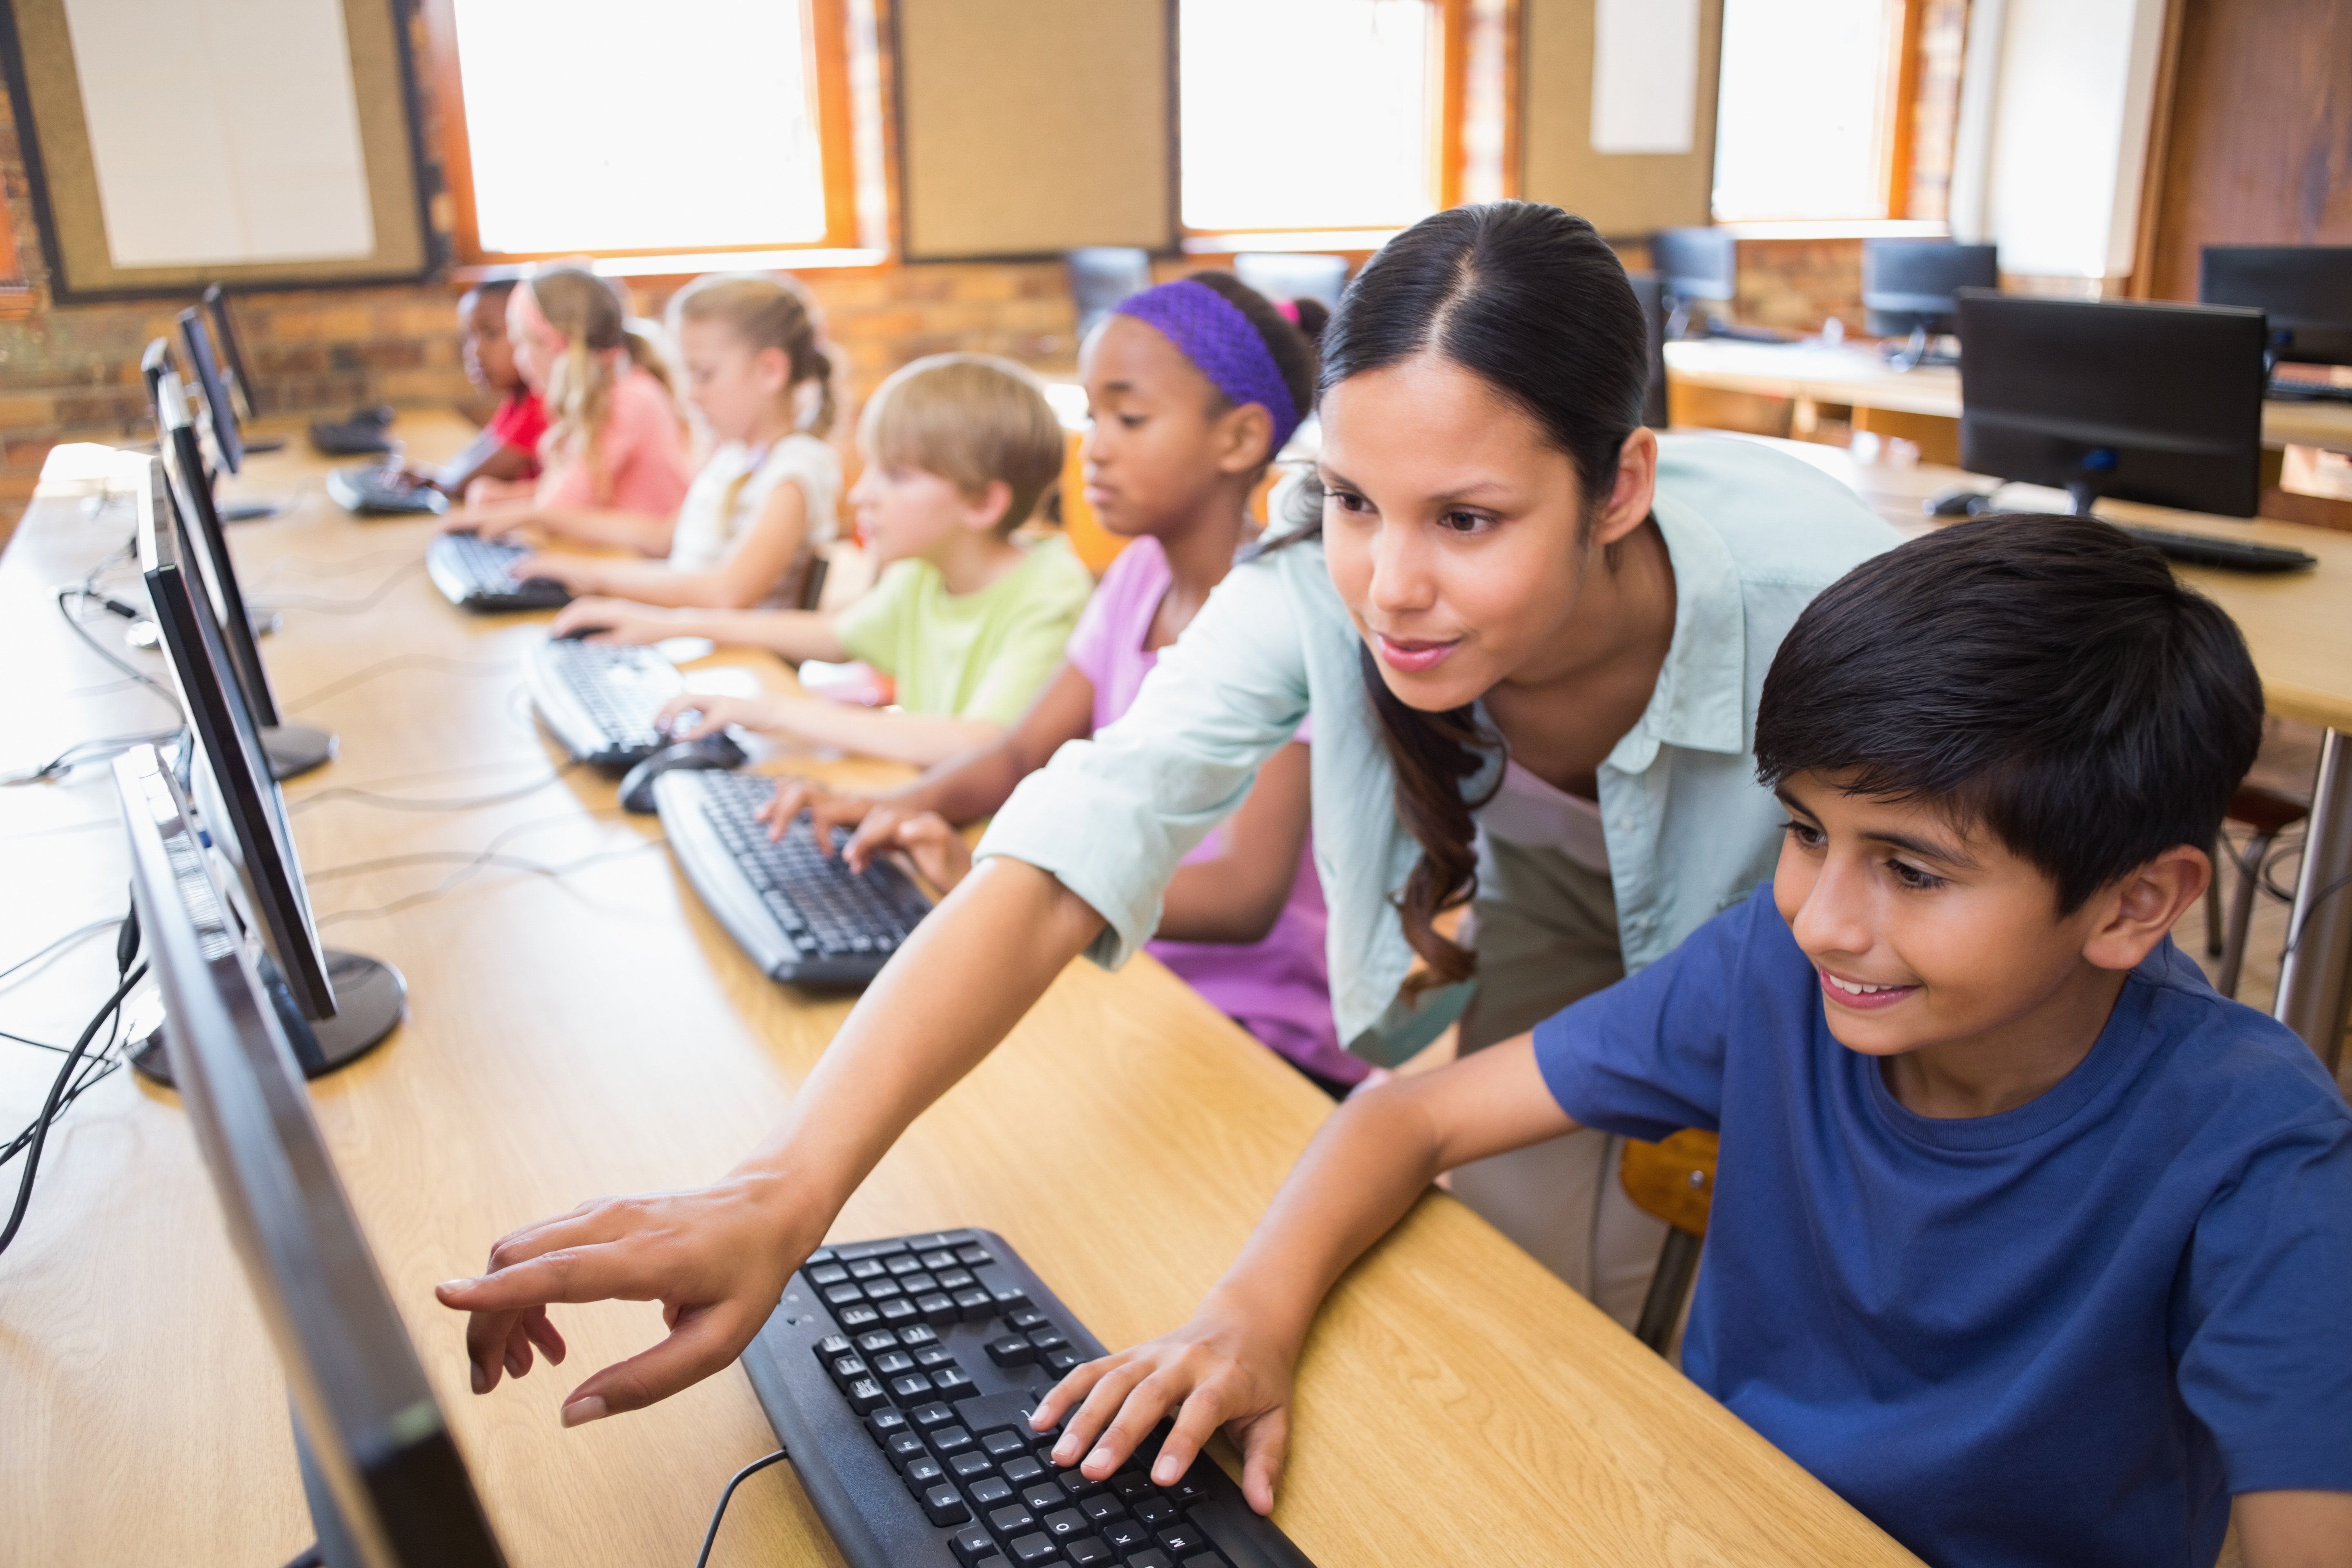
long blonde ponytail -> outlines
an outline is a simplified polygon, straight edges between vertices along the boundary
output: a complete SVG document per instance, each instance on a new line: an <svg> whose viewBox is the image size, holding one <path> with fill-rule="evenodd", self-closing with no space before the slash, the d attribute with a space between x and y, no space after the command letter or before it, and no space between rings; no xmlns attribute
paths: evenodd
<svg viewBox="0 0 2352 1568"><path fill-rule="evenodd" d="M788 275L761 273L709 274L694 281L674 297L668 309L674 335L685 321L719 321L755 352L773 348L784 353L790 367L783 399L796 426L823 438L838 418L839 398L834 353L822 339L819 315L804 287ZM805 413L796 407L803 388L814 387L814 398Z"/></svg>
<svg viewBox="0 0 2352 1568"><path fill-rule="evenodd" d="M572 456L586 465L599 500L609 496L610 481L603 468L602 437L610 415L617 376L614 351L626 348L625 318L619 299L604 281L582 268L562 267L537 272L526 281L535 305L552 329L566 339L566 348L551 371L542 397L550 423L541 451L550 462Z"/></svg>

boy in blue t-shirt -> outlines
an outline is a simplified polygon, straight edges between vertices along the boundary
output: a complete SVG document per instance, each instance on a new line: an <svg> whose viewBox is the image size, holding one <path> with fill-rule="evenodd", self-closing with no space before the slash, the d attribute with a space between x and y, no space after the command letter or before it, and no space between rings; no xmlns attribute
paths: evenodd
<svg viewBox="0 0 2352 1568"><path fill-rule="evenodd" d="M1774 881L1649 968L1500 1047L1355 1097L1328 1121L1228 1274L1181 1330L1072 1372L1038 1412L1043 1427L1079 1403L1054 1458L1107 1478L1165 1412L1181 1405L1154 1477L1172 1480L1221 1424L1244 1451L1245 1494L1266 1511L1284 1460L1294 1364L1322 1295L1444 1170L1590 1125L1648 1140L1687 1127L1720 1131L1717 1194L1683 1352L1688 1375L1931 1564L2211 1564L2235 1505L2248 1568L2352 1562L2352 1112L2305 1045L2279 1024L2216 994L2166 934L2204 891L2223 810L2260 741L2261 688L2236 627L2144 545L2086 518L1988 517L1918 540L1854 568L1799 618L1766 678L1754 742L1759 773L1791 817Z"/></svg>

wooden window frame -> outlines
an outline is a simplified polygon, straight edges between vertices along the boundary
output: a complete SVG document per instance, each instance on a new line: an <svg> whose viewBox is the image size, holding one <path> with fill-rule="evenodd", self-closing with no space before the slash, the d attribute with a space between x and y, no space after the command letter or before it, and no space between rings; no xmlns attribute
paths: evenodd
<svg viewBox="0 0 2352 1568"><path fill-rule="evenodd" d="M1255 248L1323 250L1368 257L1375 247L1362 246L1362 239L1402 231L1381 226L1293 226L1277 228L1208 228L1182 223L1180 0L1170 0L1170 30L1171 202L1175 208L1173 226L1181 249L1199 253L1223 253ZM1430 129L1428 155L1433 167L1437 210L1444 210L1462 204L1467 153L1464 142L1469 61L1467 35L1471 0L1423 0L1433 8L1432 30L1437 56L1431 63L1431 96L1437 107L1436 121ZM1504 111L1504 179L1507 189L1516 190L1518 106L1518 37L1521 0L1506 0L1506 84ZM1332 239L1328 246L1315 243L1318 236Z"/></svg>
<svg viewBox="0 0 2352 1568"><path fill-rule="evenodd" d="M20 319L33 313L35 302L20 252L16 247L12 217L4 194L0 194L0 319Z"/></svg>
<svg viewBox="0 0 2352 1568"><path fill-rule="evenodd" d="M806 0L804 42L811 63L825 208L825 234L805 241L534 252L485 250L480 242L453 0L420 0L428 47L424 74L434 95L446 188L451 203L454 261L465 268L515 265L584 254L598 259L654 258L674 256L737 255L755 256L805 251L856 251L860 246L846 0Z"/></svg>

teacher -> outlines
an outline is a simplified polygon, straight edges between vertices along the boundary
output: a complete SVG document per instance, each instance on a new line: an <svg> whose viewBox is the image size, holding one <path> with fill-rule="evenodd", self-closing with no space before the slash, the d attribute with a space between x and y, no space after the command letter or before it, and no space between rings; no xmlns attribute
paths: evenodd
<svg viewBox="0 0 2352 1568"><path fill-rule="evenodd" d="M980 845L980 866L918 929L862 998L772 1133L732 1172L707 1188L600 1200L500 1240L485 1276L442 1286L443 1303L473 1313L467 1337L478 1393L562 1347L546 1305L619 1297L663 1301L671 1331L656 1347L587 1378L562 1407L567 1426L652 1404L731 1363L854 1190L913 1119L990 1052L1076 954L1116 965L1153 935L1162 892L1184 856L1246 796L1257 767L1312 719L1311 795L1334 1012L1343 1041L1378 1032L1420 955L1431 984L1480 978L1462 1048L1490 1046L1664 953L1770 872L1784 816L1753 778L1753 717L1767 666L1813 594L1896 538L1845 489L1801 461L1736 437L1660 437L1640 425L1647 372L1644 321L1620 261L1587 223L1549 205L1508 201L1439 213L1390 241L1349 287L1323 339L1319 519L1234 570L1150 675L1128 714L1022 784ZM1455 1186L1584 1289L1607 1142L1586 1131L1539 1151L1536 1166L1459 1172ZM1468 946L1440 933L1437 917L1475 895Z"/></svg>

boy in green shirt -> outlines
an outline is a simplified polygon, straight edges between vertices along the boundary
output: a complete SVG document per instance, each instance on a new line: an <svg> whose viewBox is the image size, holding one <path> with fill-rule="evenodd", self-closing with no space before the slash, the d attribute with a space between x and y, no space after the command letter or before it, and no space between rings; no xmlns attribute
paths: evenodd
<svg viewBox="0 0 2352 1568"><path fill-rule="evenodd" d="M859 658L895 679L898 711L861 710L814 698L741 699L695 694L672 705L702 713L689 738L731 724L924 766L995 742L1025 710L1055 669L1094 582L1059 536L1027 544L1011 537L1061 471L1065 438L1035 381L1021 366L990 356L950 353L915 361L888 378L867 402L859 427L866 468L848 496L881 574L868 593L842 612L670 610L594 597L574 600L554 622L553 633L640 644L684 635L766 647L793 660Z"/></svg>

